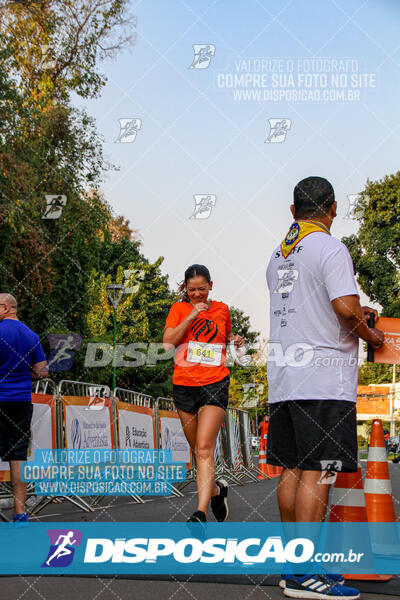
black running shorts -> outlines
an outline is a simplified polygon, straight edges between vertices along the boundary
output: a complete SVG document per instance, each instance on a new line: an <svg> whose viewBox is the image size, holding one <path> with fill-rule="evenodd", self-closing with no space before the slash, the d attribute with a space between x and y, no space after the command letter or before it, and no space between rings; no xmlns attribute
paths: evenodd
<svg viewBox="0 0 400 600"><path fill-rule="evenodd" d="M25 401L0 401L0 458L5 461L16 460L26 460L31 434L31 422L33 410L33 406L31 402Z"/></svg>
<svg viewBox="0 0 400 600"><path fill-rule="evenodd" d="M230 377L229 375L220 381L203 386L191 386L173 385L173 398L176 408L189 413L197 413L202 406L209 405L219 406L225 410L228 406Z"/></svg>
<svg viewBox="0 0 400 600"><path fill-rule="evenodd" d="M270 417L267 444L267 463L292 469L297 468L303 470L356 472L358 462L356 419L356 404L348 401L328 400L300 400L281 402L270 404Z"/></svg>

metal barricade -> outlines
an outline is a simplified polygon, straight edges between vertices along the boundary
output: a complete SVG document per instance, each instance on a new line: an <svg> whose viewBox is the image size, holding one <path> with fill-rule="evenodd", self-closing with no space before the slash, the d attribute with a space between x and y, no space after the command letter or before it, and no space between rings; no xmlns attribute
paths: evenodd
<svg viewBox="0 0 400 600"><path fill-rule="evenodd" d="M5 500L10 501L10 505L13 501L13 494L11 484L8 482L0 482L0 500ZM2 510L0 510L0 521L3 521L8 522L9 520L6 516Z"/></svg>
<svg viewBox="0 0 400 600"><path fill-rule="evenodd" d="M250 420L248 411L237 409L239 414L240 441L241 447L242 455L246 468L252 468L253 466L251 446Z"/></svg>
<svg viewBox="0 0 400 600"><path fill-rule="evenodd" d="M64 396L91 397L91 391L96 388L105 392L108 392L108 396L111 401L113 420L112 425L114 437L115 440L115 412L113 406L112 395L109 387L99 384L69 380L61 380L58 385L57 392L57 398L59 406L58 416L59 414L59 439L60 443L58 447L65 448L65 435L64 420L62 399ZM97 396L101 398L101 395Z"/></svg>
<svg viewBox="0 0 400 600"><path fill-rule="evenodd" d="M221 430L217 436L214 454L215 471L216 477L224 472L224 466L225 462L223 448L222 437Z"/></svg>
<svg viewBox="0 0 400 600"><path fill-rule="evenodd" d="M241 409L236 409L239 415L239 423L240 441L241 453L243 461L242 469L245 469L247 475L253 480L257 482L259 481L255 475L258 472L253 463L251 443L250 420L248 411Z"/></svg>
<svg viewBox="0 0 400 600"><path fill-rule="evenodd" d="M223 464L223 471L224 475L239 485L242 485L241 479L236 472L236 457L235 434L234 409L228 407L226 411L225 417L220 431L224 461Z"/></svg>
<svg viewBox="0 0 400 600"><path fill-rule="evenodd" d="M54 432L52 424L52 431L55 435L52 440L51 446L54 450L59 447L59 432L57 408L57 386L55 382L48 378L43 379L32 382L32 393L36 395L40 398L41 395L46 396L51 396L54 402ZM46 497L35 495L34 484L28 484L27 489L27 513L31 516L39 513L49 502L46 502ZM39 405L42 403L37 399L33 399L34 405L36 401ZM35 417L33 415L32 425Z"/></svg>
<svg viewBox="0 0 400 600"><path fill-rule="evenodd" d="M116 412L116 400L137 406L151 409L154 411L155 433L155 449L159 449L159 438L157 412L157 402L152 396L139 392L118 387L115 387L113 394L113 406ZM117 433L118 422L117 415L115 411L115 430ZM119 439L117 435L116 439Z"/></svg>
<svg viewBox="0 0 400 600"><path fill-rule="evenodd" d="M229 452L227 451L226 430L225 423L223 423L221 429L218 434L217 438L214 452L215 472L215 478L218 479L223 476L233 482L240 484L240 480L235 477L232 473L232 470L228 464L226 460L225 455L229 455Z"/></svg>
<svg viewBox="0 0 400 600"><path fill-rule="evenodd" d="M119 400L139 406L151 408L155 409L155 401L153 397L149 395L134 391L122 388L116 387L113 394L115 399L117 396Z"/></svg>
<svg viewBox="0 0 400 600"><path fill-rule="evenodd" d="M111 427L113 443L113 448L117 450L118 430L117 415L116 398L115 391L111 394L110 387L99 384L64 380L59 383L60 399L64 396L79 396L97 398L101 401L105 397L110 399L111 409ZM99 505L105 497L103 494L95 497L90 504L91 509ZM141 497L136 494L128 494L136 503L143 503ZM135 392L131 392L128 390L124 390L125 396L130 393L135 395L144 397L145 395Z"/></svg>
<svg viewBox="0 0 400 600"><path fill-rule="evenodd" d="M119 419L117 401L123 402L130 405L140 407L144 409L148 409L152 411L152 415L155 433L154 438L154 449L158 449L157 421L156 414L156 401L152 396L138 392L133 390L129 390L124 388L116 387L113 393L113 402L114 414L115 430L116 434L115 439L116 440L115 444L120 449L120 437L121 433L119 427ZM131 497L140 503L144 503L143 499L137 495L131 494Z"/></svg>
<svg viewBox="0 0 400 600"><path fill-rule="evenodd" d="M239 409L228 407L225 417L224 426L222 429L222 437L225 460L228 466L228 474L225 469L225 474L231 477L238 483L242 484L242 479L246 476L252 480L257 482L257 479L250 470L246 467L242 452L242 443L240 433L240 424Z"/></svg>
<svg viewBox="0 0 400 600"><path fill-rule="evenodd" d="M174 413L177 417L177 412L173 400L169 398L158 397L156 402L157 404L157 414L158 438L159 448L162 449L165 444L163 444L162 435L161 418L160 411L163 412L164 411ZM187 465L187 474L186 481L182 483L172 487L172 493L177 496L183 497L181 490L187 485L192 482L196 480L194 460L191 452L191 461Z"/></svg>
<svg viewBox="0 0 400 600"><path fill-rule="evenodd" d="M57 386L55 382L48 378L38 380L32 382L32 393L39 394L39 393L53 395L53 397L56 397L57 391Z"/></svg>
<svg viewBox="0 0 400 600"><path fill-rule="evenodd" d="M105 390L109 390L108 386L100 386L94 383L74 381L72 380L61 380L57 386L56 395L56 428L57 448L61 449L66 447L65 440L65 429L63 409L63 397L67 396L90 397L92 388L102 388ZM82 497L75 495L60 495L56 496L44 496L30 511L30 515L36 515L48 505L53 502L58 503L63 501L67 501L86 512L93 512L93 506ZM114 430L114 421L111 428Z"/></svg>

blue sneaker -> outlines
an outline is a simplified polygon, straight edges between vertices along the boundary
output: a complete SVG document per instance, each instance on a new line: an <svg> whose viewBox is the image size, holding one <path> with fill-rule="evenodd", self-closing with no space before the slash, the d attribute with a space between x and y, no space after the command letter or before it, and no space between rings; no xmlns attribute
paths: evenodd
<svg viewBox="0 0 400 600"><path fill-rule="evenodd" d="M279 588L280 586L283 590L286 586L286 581L291 578L293 577L293 575L287 574L281 574L281 579L279 583Z"/></svg>
<svg viewBox="0 0 400 600"><path fill-rule="evenodd" d="M339 574L324 574L324 577L337 584L342 585L344 584L345 580L343 575ZM286 580L292 578L293 576L294 575L286 574L281 574L281 579L279 583L279 585L283 590L286 586Z"/></svg>
<svg viewBox="0 0 400 600"><path fill-rule="evenodd" d="M344 576L341 574L335 574L327 573L323 575L325 577L339 585L343 585L345 581Z"/></svg>
<svg viewBox="0 0 400 600"><path fill-rule="evenodd" d="M356 600L361 596L357 589L338 584L324 575L315 575L293 576L286 579L284 591L285 596L293 598L325 600L323 599L330 598L344 600Z"/></svg>
<svg viewBox="0 0 400 600"><path fill-rule="evenodd" d="M18 514L14 514L13 517L13 522L16 528L17 527L22 527L27 526L29 522L28 515L27 513L20 513Z"/></svg>

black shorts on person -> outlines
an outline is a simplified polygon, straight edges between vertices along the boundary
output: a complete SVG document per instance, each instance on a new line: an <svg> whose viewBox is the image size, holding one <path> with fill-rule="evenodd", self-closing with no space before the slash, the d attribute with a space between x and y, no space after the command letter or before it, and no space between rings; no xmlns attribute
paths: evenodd
<svg viewBox="0 0 400 600"><path fill-rule="evenodd" d="M270 417L267 444L267 463L292 469L297 468L303 470L356 472L358 463L356 419L356 403L336 400L293 400L270 404Z"/></svg>
<svg viewBox="0 0 400 600"><path fill-rule="evenodd" d="M218 406L226 410L228 405L230 376L229 375L220 381L203 386L191 386L173 385L173 399L176 407L183 411L191 413L197 413L202 406L209 405Z"/></svg>
<svg viewBox="0 0 400 600"><path fill-rule="evenodd" d="M18 460L26 460L30 441L31 431L31 422L33 410L33 406L31 402L27 401L0 401L0 457L3 461Z"/></svg>

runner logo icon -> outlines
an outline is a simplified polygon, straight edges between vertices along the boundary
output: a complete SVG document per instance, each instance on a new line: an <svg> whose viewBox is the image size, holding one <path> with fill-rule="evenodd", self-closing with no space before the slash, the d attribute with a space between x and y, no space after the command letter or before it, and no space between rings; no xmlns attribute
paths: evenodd
<svg viewBox="0 0 400 600"><path fill-rule="evenodd" d="M187 68L192 69L205 69L209 67L212 57L215 55L216 47L214 44L193 44L194 57L191 65Z"/></svg>
<svg viewBox="0 0 400 600"><path fill-rule="evenodd" d="M205 219L209 218L213 207L216 205L216 201L217 197L213 194L196 194L192 197L194 197L195 203L194 211L189 218L198 220Z"/></svg>
<svg viewBox="0 0 400 600"><path fill-rule="evenodd" d="M265 143L281 143L285 141L287 133L291 128L291 119L285 118L274 118L268 120L270 131L268 136L265 141Z"/></svg>
<svg viewBox="0 0 400 600"><path fill-rule="evenodd" d="M277 272L278 276L278 280L275 288L273 293L281 293L281 294L285 293L289 294L293 289L295 283L298 279L299 272L295 269L278 269Z"/></svg>
<svg viewBox="0 0 400 600"><path fill-rule="evenodd" d="M75 530L53 529L47 531L50 542L50 546L48 554L42 566L43 567L66 567L71 564L75 553L75 548L80 546L82 538L82 534L80 530Z"/></svg>

